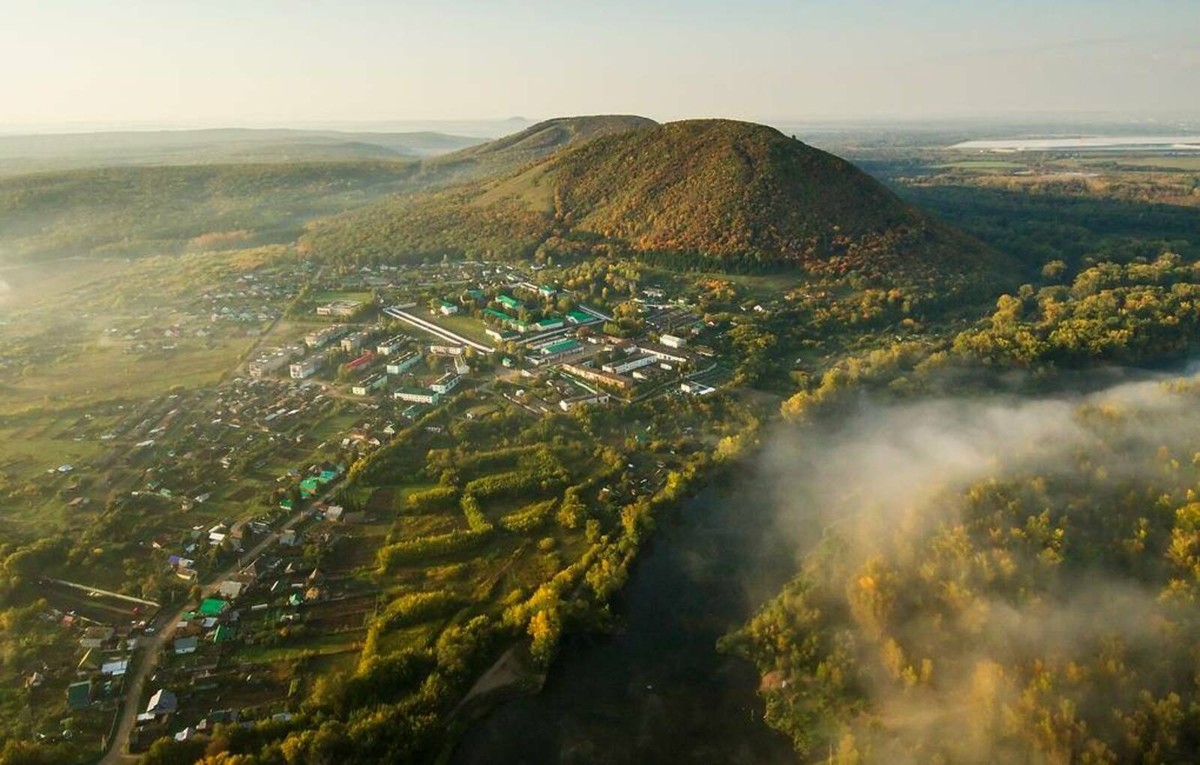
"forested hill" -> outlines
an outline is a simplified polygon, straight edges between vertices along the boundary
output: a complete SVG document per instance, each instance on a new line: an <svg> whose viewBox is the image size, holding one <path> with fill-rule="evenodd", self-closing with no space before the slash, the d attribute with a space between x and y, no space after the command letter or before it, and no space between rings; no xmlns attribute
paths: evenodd
<svg viewBox="0 0 1200 765"><path fill-rule="evenodd" d="M315 227L304 243L317 255L357 259L441 256L447 254L522 256L599 248L632 252L665 265L751 271L799 265L815 271L883 276L978 273L1002 266L999 257L971 239L926 217L849 163L761 125L723 120L696 120L645 127L591 140L506 178L428 196L393 200Z"/></svg>
<svg viewBox="0 0 1200 765"><path fill-rule="evenodd" d="M631 115L594 115L596 116L564 117L545 120L517 133L483 144L467 148L427 160L422 166L422 176L436 179L439 183L452 179L472 180L487 176L506 175L562 150L597 138L617 135L658 124L651 119Z"/></svg>
<svg viewBox="0 0 1200 765"><path fill-rule="evenodd" d="M0 139L0 262L75 255L144 255L295 241L309 220L364 207L390 195L416 192L486 178L505 177L552 153L593 138L656 124L642 117L598 116L549 120L502 139L438 157L417 160L395 153L407 145L428 152L474 141L436 134L360 134L366 142L329 144L337 135L280 131L201 131L182 134L99 134L86 141L84 136ZM5 153L24 147L30 148L29 160L46 164L100 161L106 155L113 166L4 176ZM300 138L326 141L303 148Z"/></svg>

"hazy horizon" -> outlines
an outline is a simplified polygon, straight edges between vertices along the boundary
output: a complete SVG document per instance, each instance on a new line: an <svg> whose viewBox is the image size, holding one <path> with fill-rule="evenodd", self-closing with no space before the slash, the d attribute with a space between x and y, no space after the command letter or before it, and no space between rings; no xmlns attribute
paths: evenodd
<svg viewBox="0 0 1200 765"><path fill-rule="evenodd" d="M1160 0L1138 3L1117 0L962 4L931 0L786 3L780 0L722 3L711 0L592 4L463 0L450 6L422 1L396 5L369 0L296 5L272 0L247 5L221 0L200 4L117 0L104 6L63 0L9 9L0 37L0 67L25 74L0 81L0 130L6 133L225 127L293 128L399 124L500 122L517 115L531 120L571 114L628 113L665 121L689 117L731 117L775 124L831 121L1020 120L1194 120L1194 93L1200 92L1200 5Z"/></svg>

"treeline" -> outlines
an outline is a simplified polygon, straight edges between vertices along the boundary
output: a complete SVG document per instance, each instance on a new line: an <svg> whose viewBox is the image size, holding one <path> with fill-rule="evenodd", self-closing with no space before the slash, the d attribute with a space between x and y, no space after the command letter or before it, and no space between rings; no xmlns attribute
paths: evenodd
<svg viewBox="0 0 1200 765"><path fill-rule="evenodd" d="M922 208L1022 261L1031 276L1045 263L1060 259L1073 269L1104 261L1128 262L1138 258L1152 258L1165 248L1191 256L1200 255L1200 217L1194 208L1107 199L1094 195L1043 194L966 185L920 185L901 187L901 193Z"/></svg>
<svg viewBox="0 0 1200 765"><path fill-rule="evenodd" d="M1031 382L1044 381L1058 373L1106 363L1135 366L1155 366L1184 360L1200 347L1200 265L1168 252L1149 262L1101 263L1081 270L1069 284L1053 284L1037 289L1027 285L1014 293L1001 296L989 317L953 336L899 341L870 351L841 358L817 376L803 378L803 388L782 404L782 414L792 419L804 419L822 412L838 412L867 390L905 396L931 392L947 392L955 386L995 386L1004 381L991 373L995 369L1026 370ZM1065 265L1050 263L1047 278L1052 281L1064 272Z"/></svg>

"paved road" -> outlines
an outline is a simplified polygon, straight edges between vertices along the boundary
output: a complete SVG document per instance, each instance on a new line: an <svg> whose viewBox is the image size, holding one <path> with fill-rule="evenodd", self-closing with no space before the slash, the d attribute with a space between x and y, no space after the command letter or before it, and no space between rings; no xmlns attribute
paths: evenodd
<svg viewBox="0 0 1200 765"><path fill-rule="evenodd" d="M138 757L128 754L130 738L135 725L146 682L155 669L164 649L172 637L182 615L195 606L189 601L169 612L160 613L152 622L156 630L150 643L142 646L142 653L133 671L126 676L126 691L118 723L108 751L99 761L99 765L112 765L135 761ZM207 597L217 591L220 583L231 577L278 540L281 531L275 530L242 556L236 563L217 574L201 588L202 597ZM312 507L296 514L277 529L289 528L301 522L315 511Z"/></svg>

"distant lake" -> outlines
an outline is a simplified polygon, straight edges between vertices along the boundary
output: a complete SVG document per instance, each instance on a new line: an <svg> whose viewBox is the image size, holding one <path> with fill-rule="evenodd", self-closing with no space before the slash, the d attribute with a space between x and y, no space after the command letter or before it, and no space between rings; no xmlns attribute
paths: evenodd
<svg viewBox="0 0 1200 765"><path fill-rule="evenodd" d="M1096 136L1027 138L965 141L947 148L958 150L975 150L1004 152L1062 150L1106 151L1128 150L1137 151L1200 151L1200 135L1180 136Z"/></svg>

